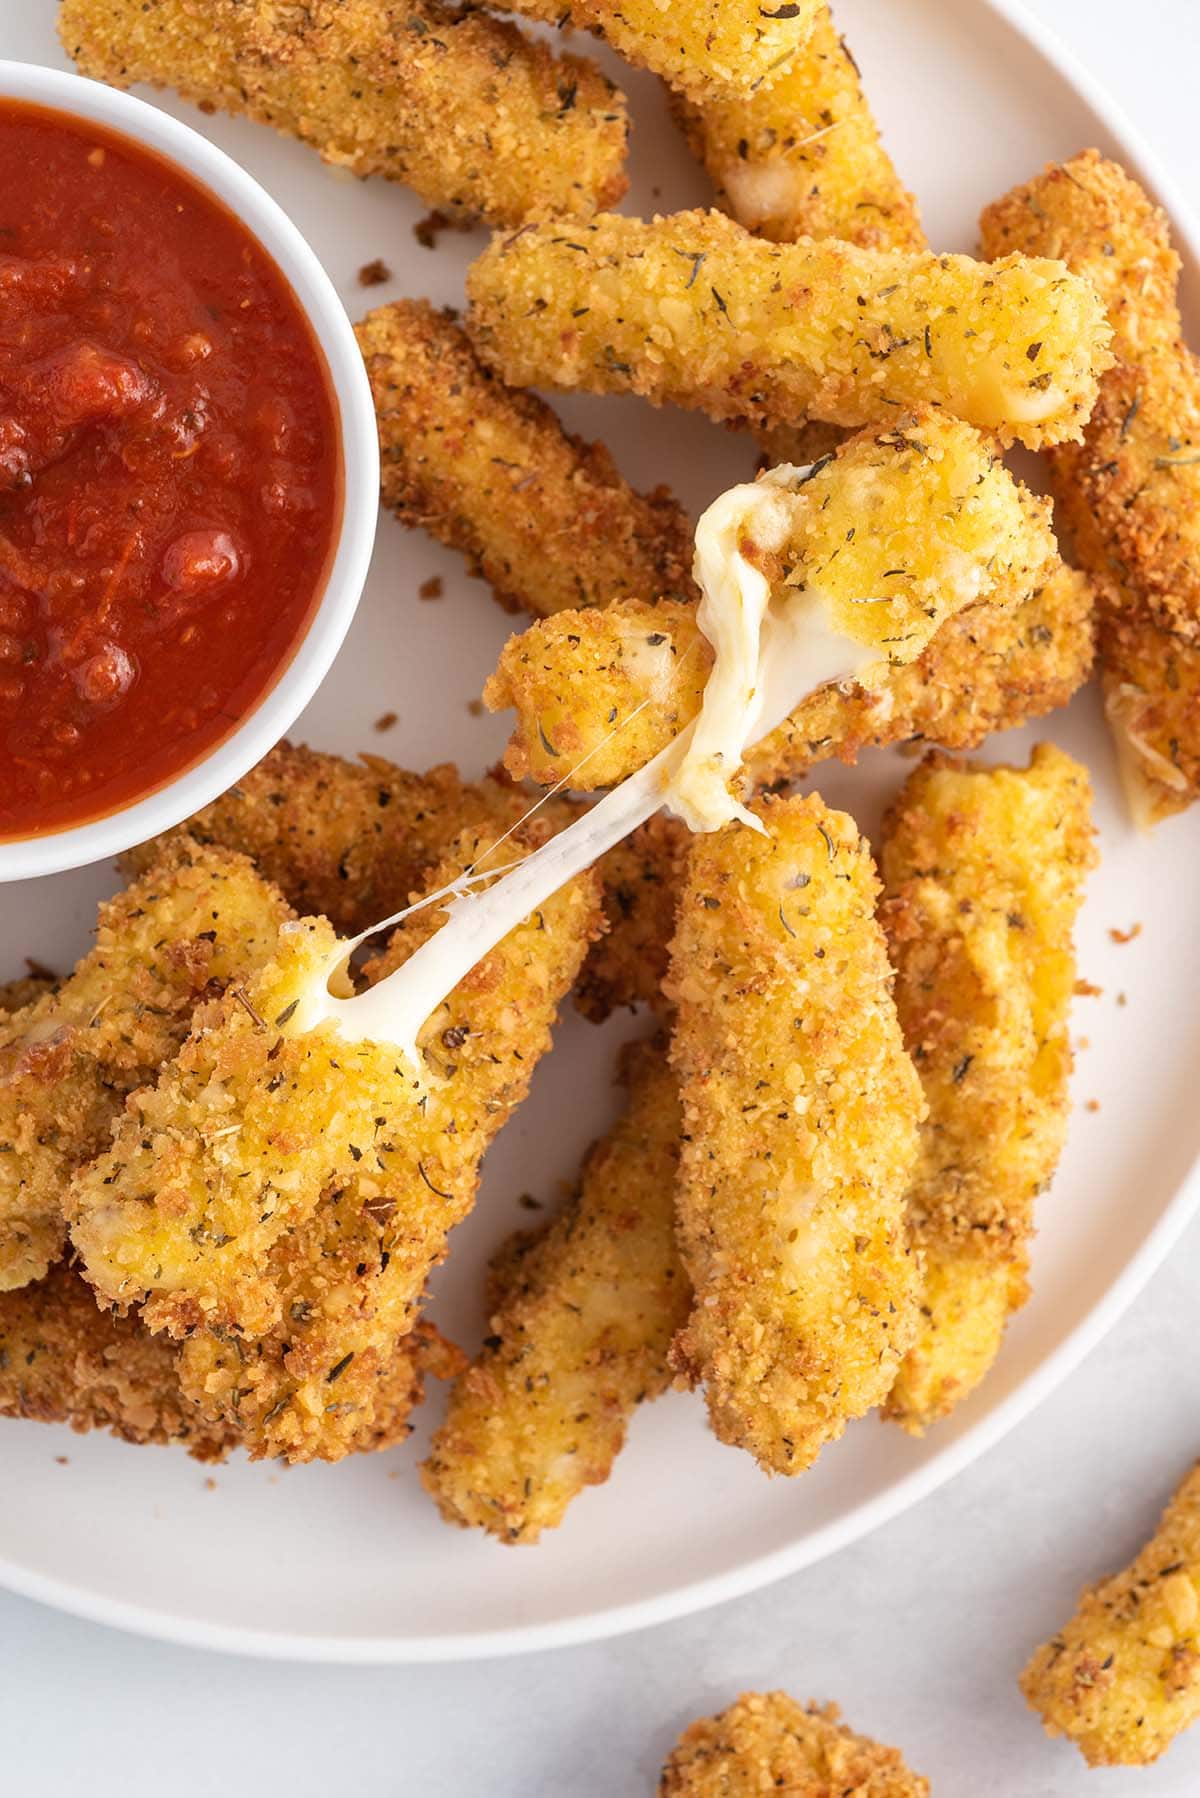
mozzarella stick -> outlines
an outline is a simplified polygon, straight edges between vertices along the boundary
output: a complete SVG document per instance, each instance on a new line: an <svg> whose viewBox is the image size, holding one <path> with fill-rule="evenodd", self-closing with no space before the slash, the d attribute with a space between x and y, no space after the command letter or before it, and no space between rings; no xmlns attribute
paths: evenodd
<svg viewBox="0 0 1200 1798"><path fill-rule="evenodd" d="M911 1236L924 1267L920 1325L884 1409L911 1434L920 1435L970 1394L996 1359L1009 1317L1028 1297L1028 1251L1035 1200L1050 1184L1065 1140L1069 1110L1069 1010L1075 983L1073 932L1087 870L1096 863L1087 771L1061 750L1045 743L1034 750L1029 768L972 768L933 754L908 778L884 824L881 859L885 899L880 912L896 977L895 998L905 1043L921 1078L928 1108L908 1204Z"/></svg>
<svg viewBox="0 0 1200 1798"><path fill-rule="evenodd" d="M437 1430L421 1475L446 1521L485 1529L509 1544L531 1543L562 1522L568 1507L586 1486L607 1481L637 1404L659 1395L669 1384L668 1348L688 1314L691 1293L675 1246L674 1201L681 1123L677 1086L662 1041L633 1044L623 1058L623 1076L629 1087L628 1110L610 1133L593 1147L584 1165L579 1191L564 1212L537 1231L521 1232L502 1249L492 1276L490 1333L479 1356L454 1384L444 1424Z"/></svg>
<svg viewBox="0 0 1200 1798"><path fill-rule="evenodd" d="M1101 666L1107 713L1120 753L1132 807L1147 824L1189 806L1200 791L1200 395L1200 365L1184 344L1177 295L1179 267L1165 215L1118 166L1090 150L1008 194L983 213L984 253L999 257L1014 251L1055 255L1093 282L1109 312L1117 364L1102 377L1098 399L1080 444L1055 450L1051 463L1053 491L1082 563L1096 578L1102 603Z"/></svg>
<svg viewBox="0 0 1200 1798"><path fill-rule="evenodd" d="M166 851L139 880L100 908L95 945L61 985L0 1020L0 1292L39 1279L62 1251L65 1235L61 1197L72 1171L99 1151L129 1092L152 1078L186 1036L197 1002L254 968L271 953L280 926L290 913L282 897L241 857L200 847L183 838Z"/></svg>
<svg viewBox="0 0 1200 1798"><path fill-rule="evenodd" d="M1183 1480L1164 1513L1154 1535L1127 1569L1085 1590L1071 1622L1036 1651L1021 1676L1021 1690L1052 1736L1065 1736L1074 1742L1090 1766L1143 1765L1154 1762L1200 1714L1200 1469L1199 1464Z"/></svg>
<svg viewBox="0 0 1200 1798"><path fill-rule="evenodd" d="M768 572L782 608L792 589L812 588L832 606L867 617L867 596L887 595L874 613L882 655L895 665L914 661L934 629L977 601L1012 611L1055 571L1058 564L1045 506L1016 485L985 440L960 422L931 411L901 419L886 432L864 431L844 444L797 492L791 539ZM580 790L614 784L654 755L697 714L712 658L692 608L667 600L658 606L629 604L600 611L562 614L510 640L484 695L492 710L515 706L519 722L505 762L511 774L547 784L566 777ZM815 743L824 735L831 698L823 689L802 702L790 720L750 756L758 777L773 758L794 761L796 740ZM883 670L878 690L884 693L897 668Z"/></svg>
<svg viewBox="0 0 1200 1798"><path fill-rule="evenodd" d="M679 1009L671 1057L680 1080L684 1135L678 1206L681 1253L695 1292L695 1307L672 1352L682 1374L705 1385L712 1428L723 1441L748 1449L767 1471L798 1474L856 1418L884 1400L916 1331L918 1272L904 1229L904 1197L915 1163L922 1102L919 1082L901 1041L883 935L873 914L878 885L868 849L852 822L814 796L760 804L763 835L740 824L694 840L674 939L668 993Z"/></svg>
<svg viewBox="0 0 1200 1798"><path fill-rule="evenodd" d="M929 1782L909 1770L899 1752L853 1732L841 1721L837 1705L800 1705L787 1694L778 1691L766 1694L747 1693L717 1716L697 1720L686 1729L664 1765L658 1789L659 1798L763 1798L764 1794L781 1792L792 1798L929 1798Z"/></svg>
<svg viewBox="0 0 1200 1798"><path fill-rule="evenodd" d="M828 241L781 245L755 238L718 212L693 211L647 221L607 214L577 228L546 222L494 240L468 273L469 329L482 358L513 384L640 394L657 404L668 402L722 419L776 425L810 417L848 426L896 421L897 410L933 404L1001 438L1034 446L1078 438L1110 359L1103 307L1091 284L1053 260L1013 257L987 268L962 256L904 255Z"/></svg>
<svg viewBox="0 0 1200 1798"><path fill-rule="evenodd" d="M747 752L745 774L753 787L794 779L830 756L853 762L861 748L920 738L951 749L974 749L992 732L1014 728L1064 706L1089 677L1094 654L1093 589L1087 578L1059 562L1019 606L1008 608L982 601L947 621L915 663L889 669L873 689L849 683L824 687L803 702L784 724ZM505 758L510 773L549 785L568 775L580 790L619 783L658 751L697 713L711 656L690 610L632 604L585 615L565 615L511 640L486 691L493 710L512 705L517 721Z"/></svg>
<svg viewBox="0 0 1200 1798"><path fill-rule="evenodd" d="M79 1433L101 1428L130 1443L182 1443L198 1461L220 1461L239 1439L235 1424L208 1421L180 1388L175 1344L151 1336L132 1318L98 1307L94 1293L77 1272L60 1262L43 1278L20 1289L0 1293L0 1416L66 1424Z"/></svg>
<svg viewBox="0 0 1200 1798"><path fill-rule="evenodd" d="M583 28L606 40L630 63L661 75L675 90L694 96L741 94L780 78L776 72L806 44L819 9L817 0L778 0L778 4L760 4L755 0L679 0L669 8L656 0L521 0L509 0L505 8L547 23Z"/></svg>
<svg viewBox="0 0 1200 1798"><path fill-rule="evenodd" d="M447 546L462 552L505 609L541 615L646 595L691 596L692 527L665 487L643 496L627 486L603 444L589 444L567 433L552 410L532 394L507 387L479 363L467 338L450 316L421 301L401 301L370 313L355 329L372 385L380 438L383 501L407 526L422 526Z"/></svg>
<svg viewBox="0 0 1200 1798"><path fill-rule="evenodd" d="M676 109L693 151L711 176L719 205L750 232L776 242L792 242L803 237L840 239L867 249L917 252L927 249L914 198L898 178L863 90L859 69L836 28L829 6L820 0L809 39L767 83L737 92L715 93L693 102L677 101Z"/></svg>
<svg viewBox="0 0 1200 1798"><path fill-rule="evenodd" d="M144 1302L147 1324L182 1337L202 1325L262 1338L282 1320L282 1293L269 1253L282 1236L308 1225L324 1193L361 1177L363 1199L392 1194L400 1221L392 1259L405 1264L408 1303L418 1295L451 1227L472 1204L483 1148L523 1092L548 1039L559 998L570 988L597 923L598 886L589 873L566 886L480 962L419 1032L420 1074L392 1043L346 1039L332 1022L306 1026L304 1000L337 957L337 938L324 918L307 918L283 926L269 962L220 1000L197 1011L192 1034L156 1083L138 1092L114 1129L111 1148L76 1176L65 1198L74 1241L88 1278L108 1303ZM381 979L439 927L447 909L444 901L405 920L366 977ZM431 894L475 859L473 838L431 877ZM529 831L506 846L518 855L537 838Z"/></svg>
<svg viewBox="0 0 1200 1798"><path fill-rule="evenodd" d="M58 26L64 46L82 73L120 87L142 82L170 87L203 107L247 115L314 146L325 160L361 176L380 175L408 184L426 201L459 220L483 219L500 227L516 226L532 215L582 217L621 198L627 184L623 170L628 126L624 99L593 63L571 56L557 57L514 27L469 7L447 7L435 0L310 0L303 6L281 6L274 0L62 0Z"/></svg>

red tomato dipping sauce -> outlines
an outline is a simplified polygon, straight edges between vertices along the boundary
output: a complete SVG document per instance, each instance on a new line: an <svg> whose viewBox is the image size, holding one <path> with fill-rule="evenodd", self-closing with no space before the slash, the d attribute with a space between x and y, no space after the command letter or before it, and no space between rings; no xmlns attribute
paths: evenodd
<svg viewBox="0 0 1200 1798"><path fill-rule="evenodd" d="M247 228L190 177L122 136L54 111L0 100L0 840L53 831L117 811L193 764L236 727L285 669L319 601L340 520L341 466L336 407L323 354L284 276Z"/></svg>

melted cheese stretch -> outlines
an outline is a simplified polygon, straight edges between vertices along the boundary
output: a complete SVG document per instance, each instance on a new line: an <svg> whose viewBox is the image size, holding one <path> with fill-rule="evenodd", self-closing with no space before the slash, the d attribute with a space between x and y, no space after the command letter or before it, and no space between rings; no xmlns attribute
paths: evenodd
<svg viewBox="0 0 1200 1798"><path fill-rule="evenodd" d="M699 522L694 573L702 594L699 622L715 653L699 716L623 784L534 853L480 892L473 870L448 909L445 923L394 973L361 995L336 996L327 989L358 943L339 945L323 978L308 990L296 1027L331 1021L349 1039L396 1043L419 1069L416 1034L437 1006L480 960L568 880L585 869L666 804L676 808L693 830L713 830L736 818L756 824L729 789L746 747L781 724L805 696L834 679L868 682L892 664L916 659L944 619L999 588L1011 570L1014 542L1028 541L1027 500L971 427L926 412L877 437L863 432L828 463L802 469L786 467L719 497ZM906 494L905 529L875 538L879 506L898 484ZM904 566L884 568L898 536L913 539Z"/></svg>
<svg viewBox="0 0 1200 1798"><path fill-rule="evenodd" d="M743 552L751 544L758 555L777 555L786 546L795 522L795 495L814 471L785 464L765 474L759 482L738 486L719 497L702 516L696 529L694 577L702 595L696 621L715 652L700 711L682 762L666 786L665 803L695 832L715 830L736 818L761 832L762 821L734 796L729 783L741 767L746 748L789 715L798 698L830 682L858 678L880 655L876 644L866 646L834 627L820 595L809 587L786 593L775 611L771 610L773 587L766 573ZM780 715L762 723L774 700Z"/></svg>

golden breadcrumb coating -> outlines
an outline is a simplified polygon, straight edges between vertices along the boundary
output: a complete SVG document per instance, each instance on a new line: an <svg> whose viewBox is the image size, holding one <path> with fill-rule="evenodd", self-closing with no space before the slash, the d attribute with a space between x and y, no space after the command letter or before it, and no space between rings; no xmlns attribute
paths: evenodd
<svg viewBox="0 0 1200 1798"><path fill-rule="evenodd" d="M1021 1690L1052 1736L1069 1736L1091 1766L1142 1765L1155 1761L1200 1715L1200 1468L1197 1464L1178 1487L1153 1536L1128 1569L1084 1590L1071 1622L1036 1651L1021 1676Z"/></svg>
<svg viewBox="0 0 1200 1798"><path fill-rule="evenodd" d="M743 94L781 78L776 71L807 43L818 9L818 0L781 0L776 7L756 0L677 0L670 8L655 0L508 0L505 7L546 23L586 29L607 40L629 63L660 75L676 90L693 96Z"/></svg>
<svg viewBox="0 0 1200 1798"><path fill-rule="evenodd" d="M998 1353L1009 1314L1025 1301L1034 1201L1050 1184L1066 1137L1071 1052L1067 1024L1075 980L1073 932L1086 874L1096 861L1088 772L1061 749L1046 743L1035 748L1028 769L971 767L931 754L907 780L885 820L880 859L885 898L880 912L896 977L895 1000L907 1048L920 1076L928 1107L908 1203L910 1234L925 1266L920 1325L888 1400L885 1412L916 1436L962 1401L986 1373Z"/></svg>
<svg viewBox="0 0 1200 1798"><path fill-rule="evenodd" d="M282 742L223 795L172 832L126 854L124 866L137 873L156 856L161 846L180 834L249 856L302 916L323 915L341 932L353 935L405 907L433 865L443 859L456 838L469 829L485 838L492 822L498 835L512 821L513 789L504 782L463 782L452 765L442 764L423 774L412 773L376 756L363 754L357 761Z"/></svg>
<svg viewBox="0 0 1200 1798"><path fill-rule="evenodd" d="M221 1460L238 1439L234 1425L206 1420L180 1389L175 1344L144 1332L136 1320L99 1307L91 1287L65 1263L59 1263L42 1280L0 1295L0 1415L69 1425L79 1433L102 1428L129 1442L183 1443L201 1461Z"/></svg>
<svg viewBox="0 0 1200 1798"><path fill-rule="evenodd" d="M0 985L0 1033L2 1033L6 1015L21 1010L55 990L57 982L50 974L30 973Z"/></svg>
<svg viewBox="0 0 1200 1798"><path fill-rule="evenodd" d="M0 1291L40 1278L61 1252L64 1240L63 1190L72 1171L99 1151L128 1093L152 1078L186 1036L196 1003L267 959L288 909L281 895L242 857L198 846L182 837L125 891L100 906L95 945L61 985L0 1020Z"/></svg>
<svg viewBox="0 0 1200 1798"><path fill-rule="evenodd" d="M389 1276L389 1244L403 1228L394 1198L367 1195L356 1182L325 1194L309 1223L284 1235L267 1256L267 1272L280 1297L281 1321L261 1339L247 1338L227 1328L198 1329L178 1346L180 1386L213 1424L234 1427L252 1459L275 1457L291 1462L336 1461L349 1454L389 1446L410 1434L409 1415L422 1398L424 1376L451 1379L465 1364L465 1357L425 1320L413 1321L414 1302L408 1292L397 1297L402 1265Z"/></svg>
<svg viewBox="0 0 1200 1798"><path fill-rule="evenodd" d="M783 725L748 751L745 771L755 786L791 779L831 756L853 763L861 748L918 738L950 748L974 749L992 732L1016 727L1064 706L1089 677L1094 657L1093 590L1086 577L1058 562L1017 607L977 603L947 621L915 663L891 668L872 690L851 682L823 687L803 702ZM631 603L586 614L565 614L509 640L485 693L492 710L513 706L517 722L505 758L510 773L550 786L569 774L578 789L619 783L660 749L698 712L712 655L689 608ZM614 942L593 951L601 960L624 946ZM1199 664L1192 692L1200 692Z"/></svg>
<svg viewBox="0 0 1200 1798"><path fill-rule="evenodd" d="M685 872L690 834L681 821L660 812L607 853L597 866L604 888L604 905L609 928L591 950L576 990L576 1008L594 1021L602 1021L616 1008L642 1003L661 1011L666 1006L661 988L668 969L670 940L674 930L677 899Z"/></svg>
<svg viewBox="0 0 1200 1798"><path fill-rule="evenodd" d="M517 29L469 6L445 6L437 0L62 0L58 32L81 73L123 87L142 81L171 87L199 105L248 116L313 145L325 160L364 176L376 174L403 182L452 217L514 227L530 216L584 216L619 199L628 185L623 171L628 127L624 99L593 63L573 56L558 56Z"/></svg>
<svg viewBox="0 0 1200 1798"><path fill-rule="evenodd" d="M837 1706L800 1705L784 1692L744 1694L719 1716L697 1720L685 1731L663 1767L658 1798L767 1798L768 1794L787 1793L792 1798L929 1798L929 1782L908 1769L898 1751L857 1735L841 1722Z"/></svg>
<svg viewBox="0 0 1200 1798"><path fill-rule="evenodd" d="M1055 254L1095 284L1108 310L1117 362L1101 379L1100 393L1080 444L1055 451L1051 464L1053 490L1082 562L1096 578L1102 605L1100 646L1106 705L1135 813L1149 824L1189 805L1200 791L1200 445L1200 365L1184 344L1177 298L1179 260L1170 244L1168 219L1120 167L1091 150L1046 172L989 207L981 220L985 252L998 257L1014 249Z"/></svg>
<svg viewBox="0 0 1200 1798"><path fill-rule="evenodd" d="M568 884L479 964L423 1025L418 1040L424 1066L419 1075L393 1043L346 1040L332 1022L305 1028L302 1000L336 953L336 939L325 919L309 918L283 926L268 965L195 1016L192 1035L156 1083L133 1096L106 1153L75 1177L65 1200L87 1278L113 1303L144 1301L149 1326L185 1336L202 1324L261 1338L282 1321L283 1297L269 1254L283 1236L306 1227L326 1190L357 1182L363 1201L391 1193L398 1201L391 1339L404 1333L395 1320L416 1301L449 1229L471 1207L483 1148L523 1092L544 1049L558 1001L572 983L597 923L599 885L590 873ZM383 956L365 970L368 980L381 978L438 929L447 909L443 902L404 921ZM477 841L471 836L430 879L432 893L473 860ZM536 840L531 830L505 846L509 860ZM308 1237L314 1258L324 1252L319 1229Z"/></svg>
<svg viewBox="0 0 1200 1798"><path fill-rule="evenodd" d="M680 1078L684 1128L678 1208L681 1247L696 1305L672 1352L681 1372L705 1385L712 1427L721 1440L747 1448L768 1471L798 1474L855 1418L884 1400L915 1331L918 1270L905 1236L904 1197L913 1170L923 1105L919 1082L901 1041L884 941L873 911L878 887L870 853L852 821L813 796L760 802L763 835L741 824L694 840L673 943L668 995L679 1007L671 1058Z"/></svg>
<svg viewBox="0 0 1200 1798"><path fill-rule="evenodd" d="M692 526L683 511L663 486L643 497L625 483L605 446L567 434L551 408L532 394L507 387L479 362L466 336L449 315L422 301L400 301L369 313L355 329L370 378L379 428L383 501L406 525L424 527L443 543L462 552L505 608L543 614L647 595L691 596Z"/></svg>
<svg viewBox="0 0 1200 1798"><path fill-rule="evenodd" d="M691 211L648 221L608 214L576 227L543 222L494 241L469 270L470 332L481 357L514 384L628 393L752 424L789 423L810 416L841 425L895 424L897 409L936 404L981 428L1032 447L1077 438L1096 398L1097 378L1110 364L1108 327L1095 289L1056 261L1012 257L987 268L964 257L866 250L832 240L779 245L752 236L719 212Z"/></svg>
<svg viewBox="0 0 1200 1798"><path fill-rule="evenodd" d="M809 39L770 81L740 93L714 93L695 102L676 101L676 110L693 151L711 176L720 206L751 232L779 243L804 237L838 239L870 249L921 251L927 247L913 196L900 182L864 93L859 69L835 26L829 6L820 0Z"/></svg>
<svg viewBox="0 0 1200 1798"><path fill-rule="evenodd" d="M781 605L795 587L817 591L834 625L862 643L864 627L873 632L881 662L912 663L947 619L983 598L994 607L1016 608L1058 565L1046 507L1014 482L987 441L969 427L935 411L907 416L886 431L865 430L848 441L794 493L791 538L778 559L758 557ZM692 607L666 600L656 607L631 602L599 611L563 613L510 640L484 693L492 710L515 706L519 724L505 760L510 773L548 784L567 776L580 789L614 784L658 752L698 711L712 660ZM793 758L792 740L816 741L831 698L819 690L751 758L756 772L782 748L781 762ZM883 692L895 670L881 669Z"/></svg>
<svg viewBox="0 0 1200 1798"><path fill-rule="evenodd" d="M607 1481L637 1404L659 1395L669 1383L668 1351L673 1336L686 1320L691 1295L675 1243L674 1199L682 1119L665 1039L631 1045L623 1058L623 1076L629 1087L628 1111L585 1160L579 1191L563 1212L538 1230L520 1232L503 1247L492 1274L490 1333L479 1356L455 1383L444 1422L434 1436L421 1476L447 1521L485 1529L508 1543L530 1543L561 1522L571 1501L588 1485Z"/></svg>

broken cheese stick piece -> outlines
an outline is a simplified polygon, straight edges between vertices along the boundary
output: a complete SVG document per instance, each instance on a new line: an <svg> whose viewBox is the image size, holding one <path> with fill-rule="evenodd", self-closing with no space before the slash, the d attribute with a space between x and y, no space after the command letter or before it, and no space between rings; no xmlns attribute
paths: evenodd
<svg viewBox="0 0 1200 1798"><path fill-rule="evenodd" d="M692 1722L665 1761L657 1798L763 1798L764 1793L785 1793L790 1798L900 1798L930 1798L929 1781L911 1772L898 1751L855 1733L841 1720L837 1705L800 1705L785 1692L745 1693L722 1713Z"/></svg>
<svg viewBox="0 0 1200 1798"><path fill-rule="evenodd" d="M1077 438L1095 400L1098 376L1110 365L1109 329L1094 288L1057 261L1012 257L988 267L962 257L870 251L831 241L778 245L753 237L720 213L695 211L645 221L607 214L585 225L532 224L510 237L497 237L469 271L469 332L482 358L513 384L629 393L705 412L716 419L779 424L809 416L848 426L896 420L897 411L934 404L1006 441L1034 446Z"/></svg>
<svg viewBox="0 0 1200 1798"><path fill-rule="evenodd" d="M254 977L197 1013L192 1034L154 1086L143 1088L114 1130L111 1148L75 1177L65 1203L86 1275L110 1303L145 1302L149 1325L183 1336L203 1323L262 1337L280 1320L283 1294L269 1252L284 1234L308 1223L326 1191L359 1175L396 1192L404 1223L394 1256L410 1287L400 1302L419 1295L451 1224L471 1207L483 1148L544 1052L557 1003L574 979L597 923L598 885L589 873L570 883L506 938L424 1023L418 1071L390 1041L347 1041L334 1027L300 1028L309 991L339 958L339 942L325 919L307 918L282 927L271 959ZM371 973L380 979L438 930L443 908L436 905L406 920ZM458 873L477 847L473 836L452 865ZM511 844L517 859L536 837L536 831Z"/></svg>
<svg viewBox="0 0 1200 1798"><path fill-rule="evenodd" d="M885 663L914 661L937 626L982 597L1001 610L1024 600L1055 565L1055 552L1046 507L1015 484L986 441L960 422L932 412L902 419L888 431L865 431L849 441L790 498L793 514L789 542L763 565L784 612L794 597L821 599L834 627L860 632L864 625L877 626L881 666L868 683L882 691L894 673ZM562 614L510 640L484 695L492 710L515 705L519 723L506 761L511 773L547 783L568 777L580 790L614 784L642 765L697 715L713 661L694 608L666 601L660 606L630 604L596 612ZM785 728L803 734L805 717L825 704L823 688L802 702ZM771 737L747 758L755 770L770 753Z"/></svg>
<svg viewBox="0 0 1200 1798"><path fill-rule="evenodd" d="M1178 1734L1200 1718L1200 1464L1186 1476L1164 1512L1155 1534L1128 1568L1084 1590L1074 1617L1033 1655L1021 1676L1021 1688L1031 1708L1040 1714L1048 1734L1072 1739L1090 1766L1147 1765L1164 1753Z"/></svg>

